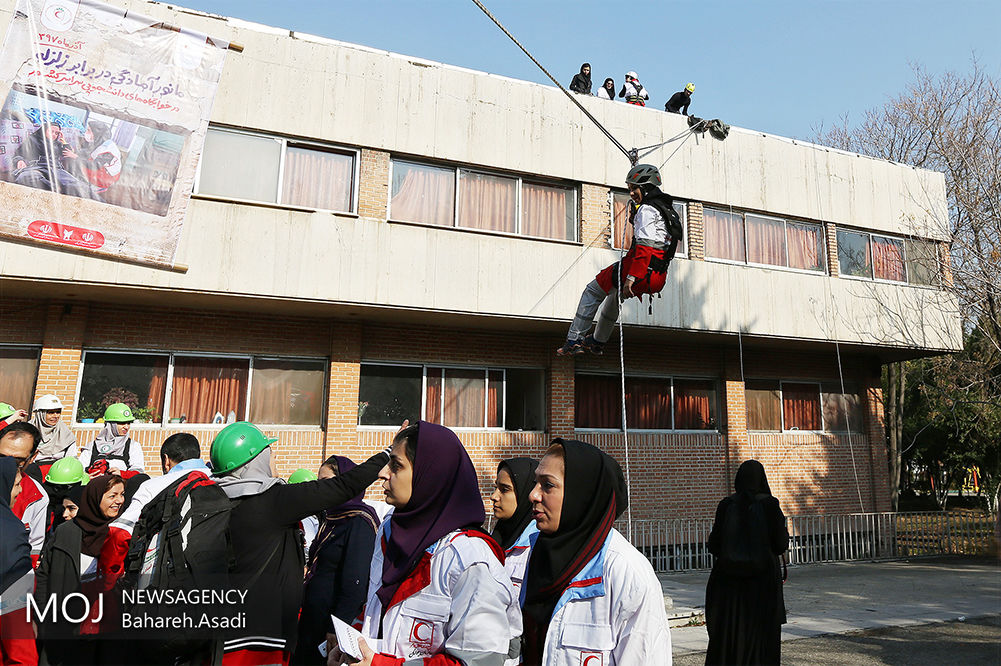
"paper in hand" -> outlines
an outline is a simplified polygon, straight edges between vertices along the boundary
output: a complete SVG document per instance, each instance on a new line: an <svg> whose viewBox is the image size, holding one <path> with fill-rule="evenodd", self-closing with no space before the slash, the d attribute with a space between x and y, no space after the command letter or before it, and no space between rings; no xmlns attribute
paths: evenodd
<svg viewBox="0 0 1001 666"><path fill-rule="evenodd" d="M334 630L340 651L358 660L362 660L363 656L358 643L361 633L353 627L332 615L331 618L333 622Z"/></svg>

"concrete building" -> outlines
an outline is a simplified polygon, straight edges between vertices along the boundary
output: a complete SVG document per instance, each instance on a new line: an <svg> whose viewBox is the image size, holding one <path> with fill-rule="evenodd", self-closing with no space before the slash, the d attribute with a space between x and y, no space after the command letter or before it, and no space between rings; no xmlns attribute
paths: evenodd
<svg viewBox="0 0 1001 666"><path fill-rule="evenodd" d="M246 50L228 56L174 271L0 240L0 400L26 406L33 396L52 392L74 408L65 412L83 445L96 435L97 404L113 388L133 392L147 419L132 430L153 462L162 439L180 429L196 433L206 449L222 420L251 419L277 434L280 465L286 473L339 452L359 459L387 444L402 418L425 418L454 426L477 463L487 493L499 458L541 454L554 436L588 440L626 462L616 337L604 357L555 358L583 285L619 255L628 163L557 89L298 33L146 2L128 2L135 11L241 43ZM633 518L706 517L729 488L738 462L753 456L762 462L787 513L883 511L889 509L880 383L881 363L960 349L961 339L956 300L949 292L947 211L943 175L734 127L725 142L701 136L687 141L661 171L688 228L685 246L671 267L662 297L623 308ZM685 130L685 117L584 97L581 102L626 146L654 145ZM14 2L1 1L0 26L8 23ZM674 143L647 158L656 165L666 159Z"/></svg>

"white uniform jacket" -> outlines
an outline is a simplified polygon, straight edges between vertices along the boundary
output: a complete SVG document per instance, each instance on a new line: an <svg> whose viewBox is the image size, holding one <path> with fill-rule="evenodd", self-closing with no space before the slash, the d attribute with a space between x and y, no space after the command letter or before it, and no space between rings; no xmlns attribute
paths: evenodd
<svg viewBox="0 0 1001 666"><path fill-rule="evenodd" d="M517 540L505 553L505 568L509 575L516 594L519 594L526 574L532 548L539 534L539 529L533 520L525 529Z"/></svg>
<svg viewBox="0 0 1001 666"><path fill-rule="evenodd" d="M613 528L601 550L570 583L558 602L548 629L542 662L543 666L670 666L672 662L671 642L662 589L649 561Z"/></svg>
<svg viewBox="0 0 1001 666"><path fill-rule="evenodd" d="M361 632L377 655L374 663L414 665L429 663L474 666L502 666L506 660L519 654L522 623L518 597L499 558L487 540L466 532L453 531L431 546L415 569L401 585L394 600L382 619L382 638L378 639L382 605L377 593L381 585L385 539L390 523L388 519L380 526L370 572L368 596Z"/></svg>
<svg viewBox="0 0 1001 666"><path fill-rule="evenodd" d="M31 477L25 474L22 478L22 489L21 494L15 504L15 514L24 524L27 530L33 565L37 565L38 557L45 539L47 524L49 499L47 493L41 484ZM23 512L19 511L23 506Z"/></svg>

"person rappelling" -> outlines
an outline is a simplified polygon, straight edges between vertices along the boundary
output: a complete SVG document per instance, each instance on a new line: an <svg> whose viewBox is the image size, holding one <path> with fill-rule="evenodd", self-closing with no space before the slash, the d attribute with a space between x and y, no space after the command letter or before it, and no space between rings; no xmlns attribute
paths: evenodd
<svg viewBox="0 0 1001 666"><path fill-rule="evenodd" d="M683 228L680 218L674 209L672 197L660 190L662 179L657 167L647 164L640 164L632 167L627 174L626 181L631 199L629 221L633 226L633 239L630 248L620 262L616 262L602 270L585 288L581 296L575 317L569 329L566 341L556 352L560 356L588 353L601 354L619 316L620 301L636 296L660 293L666 281L666 271L683 237ZM600 305L600 311L593 333L588 333Z"/></svg>

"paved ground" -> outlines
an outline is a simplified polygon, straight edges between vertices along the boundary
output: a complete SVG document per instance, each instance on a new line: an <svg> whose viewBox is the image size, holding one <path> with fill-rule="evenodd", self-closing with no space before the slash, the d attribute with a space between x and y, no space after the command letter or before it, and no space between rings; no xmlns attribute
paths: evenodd
<svg viewBox="0 0 1001 666"><path fill-rule="evenodd" d="M783 628L783 641L871 629L916 625L1001 614L1001 571L996 560L967 558L938 558L888 562L860 562L814 565L791 568L784 591L789 622ZM704 605L704 591L708 572L681 574L664 574L660 576L666 596L671 598L676 612L686 609L701 610ZM674 627L671 631L675 657L695 652L704 652L708 641L704 626ZM939 663L964 663L947 660Z"/></svg>
<svg viewBox="0 0 1001 666"><path fill-rule="evenodd" d="M782 663L786 666L932 666L951 665L974 666L994 666L1001 663L1001 616L926 625L877 629L851 633L787 641L782 645ZM701 666L704 662L704 653L691 653L674 659L674 666Z"/></svg>

